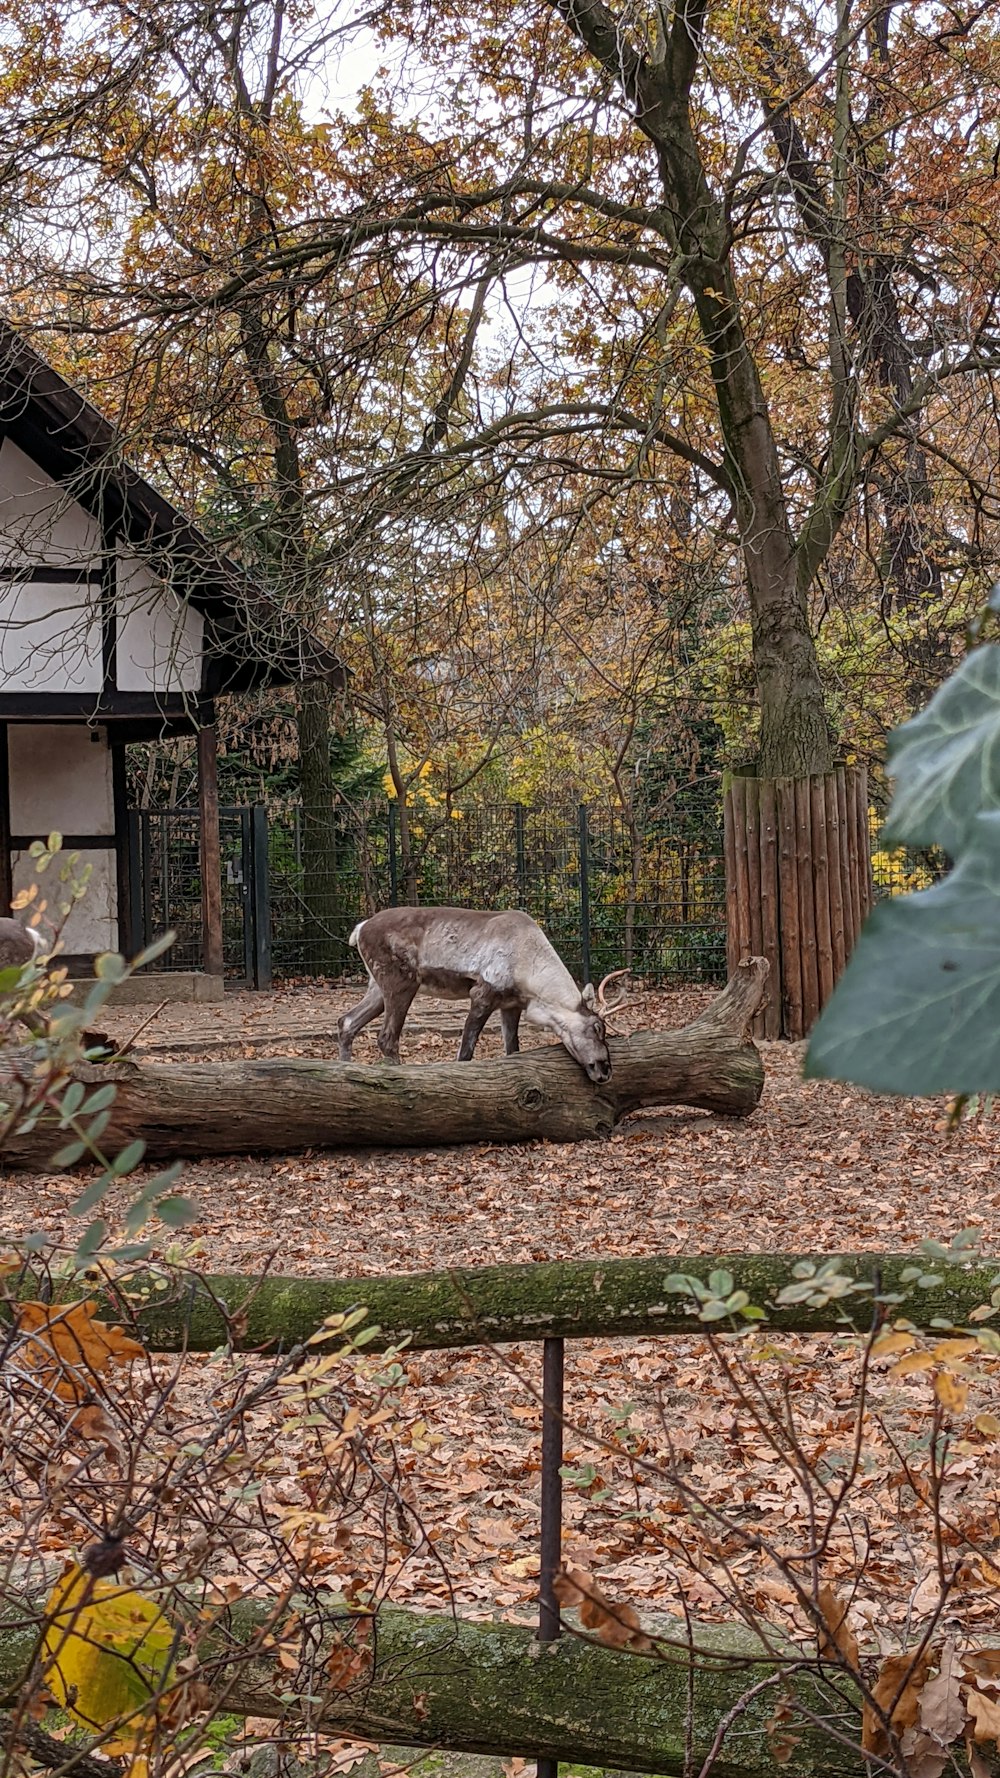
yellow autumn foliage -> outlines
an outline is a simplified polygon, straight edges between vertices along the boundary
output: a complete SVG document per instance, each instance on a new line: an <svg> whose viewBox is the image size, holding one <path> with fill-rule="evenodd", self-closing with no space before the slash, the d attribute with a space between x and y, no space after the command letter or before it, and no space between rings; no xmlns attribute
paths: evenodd
<svg viewBox="0 0 1000 1778"><path fill-rule="evenodd" d="M57 1703L93 1732L117 1724L113 1745L127 1751L139 1744L148 1725L149 1705L170 1680L175 1630L159 1605L116 1579L95 1579L76 1564L56 1584L47 1602L42 1654L45 1683Z"/></svg>

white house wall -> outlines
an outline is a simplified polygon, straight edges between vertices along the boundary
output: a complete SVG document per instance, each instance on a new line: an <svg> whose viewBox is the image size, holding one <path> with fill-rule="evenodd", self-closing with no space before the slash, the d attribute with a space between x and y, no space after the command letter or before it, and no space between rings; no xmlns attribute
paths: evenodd
<svg viewBox="0 0 1000 1778"><path fill-rule="evenodd" d="M0 572L0 690L50 694L74 692L100 692L102 681L101 623L97 583L83 584L4 581Z"/></svg>
<svg viewBox="0 0 1000 1778"><path fill-rule="evenodd" d="M12 723L7 727L10 789L10 831L44 838L50 831L114 835L114 816L111 755L103 731L72 723Z"/></svg>
<svg viewBox="0 0 1000 1778"><path fill-rule="evenodd" d="M108 835L108 848L78 848L81 863L93 867L85 899L74 906L62 931L63 948L69 954L118 949L117 868L114 846L114 815L111 754L104 732L73 723L8 725L10 820L12 834L45 838L53 829L64 834ZM13 853L14 893L37 880L50 919L58 920L58 867L52 867L36 879L35 863L26 849Z"/></svg>
<svg viewBox="0 0 1000 1778"><path fill-rule="evenodd" d="M117 633L117 686L122 691L199 692L201 685L204 620L200 611L182 600L138 558L120 550L117 569L118 626Z"/></svg>
<svg viewBox="0 0 1000 1778"><path fill-rule="evenodd" d="M74 955L119 950L119 929L117 913L117 867L115 851L78 848L80 865L92 866L85 897L73 906L69 915L63 922L57 911L59 885L50 868L40 879L36 877L35 860L26 852L12 854L12 878L14 894L38 880L40 894L46 901L46 917L60 925L62 950L65 954Z"/></svg>
<svg viewBox="0 0 1000 1778"><path fill-rule="evenodd" d="M29 563L100 568L101 530L95 518L7 437L0 448L0 572Z"/></svg>

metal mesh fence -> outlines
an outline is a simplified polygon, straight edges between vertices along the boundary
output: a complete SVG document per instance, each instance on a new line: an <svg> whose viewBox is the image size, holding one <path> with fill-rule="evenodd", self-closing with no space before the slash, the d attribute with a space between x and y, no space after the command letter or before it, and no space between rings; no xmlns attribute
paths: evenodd
<svg viewBox="0 0 1000 1778"><path fill-rule="evenodd" d="M226 973L252 980L261 894L253 895L250 884L266 877L271 966L276 977L357 975L363 967L347 939L358 920L392 903L524 909L537 919L577 979L597 979L623 965L651 983L719 983L726 977L725 882L721 828L712 809L680 811L675 820L633 822L621 809L491 804L447 811L411 809L405 834L396 806L380 803L265 812L228 808L220 814ZM197 810L133 812L131 822L133 930L147 939L172 926L178 937L163 967L197 969L201 959L201 893ZM876 897L927 887L943 875L949 862L940 852L888 850L873 832L872 867Z"/></svg>

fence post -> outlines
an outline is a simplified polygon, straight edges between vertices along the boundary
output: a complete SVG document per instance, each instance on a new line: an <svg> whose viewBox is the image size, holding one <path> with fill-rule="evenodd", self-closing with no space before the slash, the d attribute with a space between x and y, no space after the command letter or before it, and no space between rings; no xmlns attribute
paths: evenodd
<svg viewBox="0 0 1000 1778"><path fill-rule="evenodd" d="M129 898L128 923L129 951L133 955L143 949L148 941L143 914L142 867L140 832L140 814L138 810L128 810L127 817L128 894Z"/></svg>
<svg viewBox="0 0 1000 1778"><path fill-rule="evenodd" d="M242 807L238 810L240 821L240 893L242 917L244 972L245 984L248 990L256 987L255 969L254 912L252 898L252 842L251 815L249 807Z"/></svg>
<svg viewBox="0 0 1000 1778"><path fill-rule="evenodd" d="M270 989L272 985L272 944L269 884L269 854L267 809L262 803L255 803L249 812L250 828L249 860L251 923L253 942L253 986L260 991Z"/></svg>
<svg viewBox="0 0 1000 1778"><path fill-rule="evenodd" d="M581 966L584 984L591 981L591 953L588 814L586 805L581 803L579 807L578 848L580 895Z"/></svg>
<svg viewBox="0 0 1000 1778"><path fill-rule="evenodd" d="M395 802L390 800L388 807L388 836L390 905L394 906L398 905L398 867L396 850L397 812Z"/></svg>
<svg viewBox="0 0 1000 1778"><path fill-rule="evenodd" d="M525 826L525 809L523 804L517 803L514 809L515 831L516 879L518 902L518 907L526 911L527 905L526 833Z"/></svg>

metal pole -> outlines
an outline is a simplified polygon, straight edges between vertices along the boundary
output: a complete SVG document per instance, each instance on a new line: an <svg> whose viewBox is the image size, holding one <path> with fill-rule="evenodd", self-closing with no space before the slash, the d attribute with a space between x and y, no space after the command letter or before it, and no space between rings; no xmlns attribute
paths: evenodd
<svg viewBox="0 0 1000 1778"><path fill-rule="evenodd" d="M388 835L390 904L394 906L398 905L398 871L396 849L396 837L397 815L395 802L390 801L388 807Z"/></svg>
<svg viewBox="0 0 1000 1778"><path fill-rule="evenodd" d="M261 991L272 987L272 948L271 911L269 887L269 848L267 811L265 805L258 803L251 808L251 867L250 871L254 942L254 986Z"/></svg>
<svg viewBox="0 0 1000 1778"><path fill-rule="evenodd" d="M560 1611L553 1584L561 1563L561 1533L563 1433L564 1339L547 1337L543 1343L541 1490L541 1533L538 1641L554 1641L560 1634ZM537 1762L537 1778L558 1778L558 1761L540 1757Z"/></svg>
<svg viewBox="0 0 1000 1778"><path fill-rule="evenodd" d="M519 909L526 911L528 898L527 891L525 828L525 807L518 803L514 808L516 861L516 878Z"/></svg>
<svg viewBox="0 0 1000 1778"><path fill-rule="evenodd" d="M251 817L249 808L244 807L239 810L241 843L240 848L240 891L242 914L245 985L249 991L256 986L255 971L254 913L252 901L252 842Z"/></svg>
<svg viewBox="0 0 1000 1778"><path fill-rule="evenodd" d="M148 941L143 912L143 868L140 833L140 813L136 810L129 810L127 816L128 886L129 896L129 951L132 956L140 951Z"/></svg>
<svg viewBox="0 0 1000 1778"><path fill-rule="evenodd" d="M579 858L581 965L584 984L591 981L591 951L588 818L586 805L579 804L579 835L578 850Z"/></svg>

